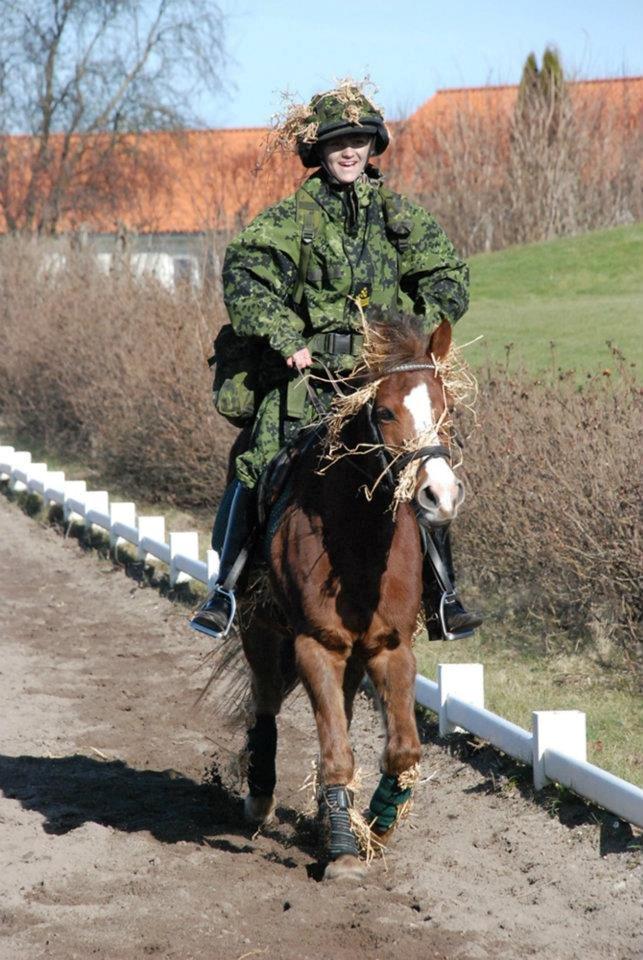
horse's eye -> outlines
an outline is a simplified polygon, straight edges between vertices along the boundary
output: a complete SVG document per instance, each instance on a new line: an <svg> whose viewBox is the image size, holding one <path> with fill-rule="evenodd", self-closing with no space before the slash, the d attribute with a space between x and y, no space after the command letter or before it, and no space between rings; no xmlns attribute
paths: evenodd
<svg viewBox="0 0 643 960"><path fill-rule="evenodd" d="M379 422L391 422L395 420L395 414L389 408L383 407L378 407L376 410L376 417Z"/></svg>

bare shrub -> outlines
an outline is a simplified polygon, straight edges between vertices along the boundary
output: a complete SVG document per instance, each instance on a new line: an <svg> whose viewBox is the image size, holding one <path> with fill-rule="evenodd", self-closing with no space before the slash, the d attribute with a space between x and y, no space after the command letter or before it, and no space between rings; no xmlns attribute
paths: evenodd
<svg viewBox="0 0 643 960"><path fill-rule="evenodd" d="M169 293L153 282L135 282L128 273L99 276L89 255L70 256L67 270L44 269L41 244L8 241L0 247L0 413L5 423L64 459L80 459L101 476L136 495L189 507L213 507L222 492L233 431L214 411L210 402L210 376L205 361L224 312L217 291ZM501 370L482 376L478 425L466 445L464 471L471 498L455 535L462 570L502 603L541 622L545 639L554 629L567 631L573 646L588 644L605 659L618 649L627 662L634 664L643 577L639 521L641 494L637 460L641 445L641 401L639 387L627 377L596 376L581 385L568 375L543 381Z"/></svg>
<svg viewBox="0 0 643 960"><path fill-rule="evenodd" d="M214 334L224 318L222 303L208 291L198 297L188 287L171 294L151 279L138 282L126 271L110 276L100 276L90 256L68 252L66 269L45 269L41 244L13 241L3 242L0 259L0 286L3 316L0 331L0 404L5 422L66 457L83 459L107 480L113 478L136 494L193 505L215 504L223 487L229 447L234 433L216 414L210 402L211 379L206 362Z"/></svg>
<svg viewBox="0 0 643 960"><path fill-rule="evenodd" d="M471 493L471 505L458 525L458 545L462 565L472 579L504 600L504 609L529 615L541 622L544 639L553 627L567 632L574 647L591 642L603 656L617 647L632 666L635 661L640 628L643 563L640 539L641 488L639 458L642 428L640 387L625 375L614 379L599 375L580 386L572 375L563 375L549 382L498 372L483 381L479 401L480 422L466 446L464 476Z"/></svg>

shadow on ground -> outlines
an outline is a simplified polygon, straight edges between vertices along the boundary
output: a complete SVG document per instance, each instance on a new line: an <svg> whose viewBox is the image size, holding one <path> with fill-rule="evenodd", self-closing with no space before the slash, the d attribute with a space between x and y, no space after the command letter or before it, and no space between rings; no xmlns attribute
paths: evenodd
<svg viewBox="0 0 643 960"><path fill-rule="evenodd" d="M25 756L14 757L0 756L0 788L7 798L18 800L25 809L36 811L45 818L44 831L53 834L64 834L90 821L125 832L148 831L158 840L165 843L188 841L200 843L218 833L249 833L242 825L242 802L239 796L227 790L215 772L208 783L198 783L172 770L138 770L119 760L101 761L81 755L57 758Z"/></svg>
<svg viewBox="0 0 643 960"><path fill-rule="evenodd" d="M63 835L90 822L128 833L148 831L160 842L169 844L187 841L233 853L247 854L256 852L252 842L255 828L244 823L242 797L224 785L215 765L211 768L204 783L197 782L172 770L138 770L119 760L99 761L81 754L66 757L0 756L0 789L6 798L17 800L25 810L35 811L44 817L43 830L49 834ZM282 847L295 848L316 859L319 853L319 834L307 817L299 821L293 811L277 808L275 824L262 828L262 835ZM290 867L298 865L285 849L282 854L274 849L263 854L265 859Z"/></svg>

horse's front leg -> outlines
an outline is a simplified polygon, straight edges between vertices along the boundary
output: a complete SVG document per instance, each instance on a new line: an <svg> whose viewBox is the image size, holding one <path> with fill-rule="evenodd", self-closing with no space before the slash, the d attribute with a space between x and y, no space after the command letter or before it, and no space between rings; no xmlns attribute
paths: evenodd
<svg viewBox="0 0 643 960"><path fill-rule="evenodd" d="M393 649L383 649L368 662L367 670L379 695L383 708L386 727L387 741L382 760L382 776L370 804L370 817L373 831L382 839L387 839L397 823L401 812L406 808L411 798L413 785L417 778L421 751L414 710L415 700L414 694L416 670L416 661L409 641Z"/></svg>
<svg viewBox="0 0 643 960"><path fill-rule="evenodd" d="M297 667L311 702L317 727L320 747L320 806L328 815L330 823L330 861L325 870L324 879L359 878L364 876L365 868L359 857L358 847L350 822L351 795L347 789L354 773L354 759L348 736L348 722L345 707L344 680L348 653L326 649L313 637L303 634L297 637L295 644Z"/></svg>

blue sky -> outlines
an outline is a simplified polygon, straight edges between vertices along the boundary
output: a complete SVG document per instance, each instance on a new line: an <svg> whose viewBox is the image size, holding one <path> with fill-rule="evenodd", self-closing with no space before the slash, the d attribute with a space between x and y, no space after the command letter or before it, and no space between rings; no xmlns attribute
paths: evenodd
<svg viewBox="0 0 643 960"><path fill-rule="evenodd" d="M208 125L224 127L265 125L280 106L279 92L288 89L306 99L340 76L369 74L379 87L378 99L391 118L410 112L439 88L517 82L525 57L532 49L540 55L547 44L557 44L567 68L584 77L643 74L643 0L460 0L424 0L324 0L314 3L299 0L219 0L227 21L227 91L215 98L203 100L197 107Z"/></svg>

